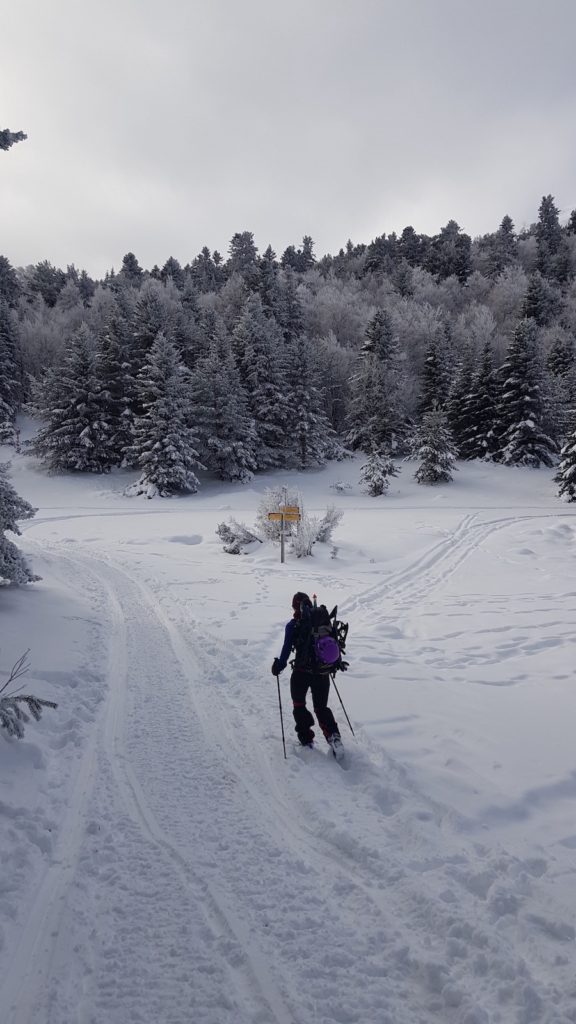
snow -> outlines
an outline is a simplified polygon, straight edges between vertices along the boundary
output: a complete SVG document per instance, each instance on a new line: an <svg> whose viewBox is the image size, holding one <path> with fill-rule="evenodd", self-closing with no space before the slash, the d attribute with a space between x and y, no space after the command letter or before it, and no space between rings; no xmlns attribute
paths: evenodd
<svg viewBox="0 0 576 1024"><path fill-rule="evenodd" d="M32 460L13 455L12 481L20 494L40 510L18 541L42 582L0 592L1 673L31 647L30 693L59 702L17 742L0 738L0 1001L3 1024L562 1024L576 1021L576 792L575 723L576 510L557 500L551 471L460 463L454 483L432 489L414 484L414 464L405 464L386 496L371 498L360 491L360 458L302 474L269 473L246 486L203 481L199 494L171 500L127 498L122 491L137 475L119 471L104 477L49 477ZM295 750L286 672L281 678L288 758L283 759L276 684L269 667L280 646L294 591L313 591L349 623L349 672L336 679L357 736L351 737L335 693L330 698L347 750L344 771L326 749ZM314 546L314 558L279 561L279 548L266 543L244 556L224 555L215 527L230 515L252 526L263 490L281 484L300 489L312 515L334 504L345 513L332 544Z"/></svg>

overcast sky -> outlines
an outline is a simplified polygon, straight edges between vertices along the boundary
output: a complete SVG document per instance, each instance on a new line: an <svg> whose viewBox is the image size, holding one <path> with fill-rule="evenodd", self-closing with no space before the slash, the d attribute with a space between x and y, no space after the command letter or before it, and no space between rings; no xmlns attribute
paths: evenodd
<svg viewBox="0 0 576 1024"><path fill-rule="evenodd" d="M0 155L0 251L16 266L47 259L63 268L71 262L99 276L133 250L143 266L162 265L170 254L187 263L205 244L225 254L235 231L251 230L261 251L270 241L277 253L311 233L318 255L410 225L432 234L453 217L472 235L495 229L507 212L519 227L534 220L542 194L552 193L565 218L576 205L576 0L97 0L16 0L1 5L0 128L26 131L29 140Z"/></svg>

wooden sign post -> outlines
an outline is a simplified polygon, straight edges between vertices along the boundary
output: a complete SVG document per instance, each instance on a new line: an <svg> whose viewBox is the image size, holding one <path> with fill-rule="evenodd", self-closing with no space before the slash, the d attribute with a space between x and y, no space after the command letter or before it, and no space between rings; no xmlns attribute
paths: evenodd
<svg viewBox="0 0 576 1024"><path fill-rule="evenodd" d="M277 511L268 513L268 519L271 521L280 521L280 539L281 563L285 563L285 522L298 522L301 518L301 513L298 506L290 506L284 505Z"/></svg>

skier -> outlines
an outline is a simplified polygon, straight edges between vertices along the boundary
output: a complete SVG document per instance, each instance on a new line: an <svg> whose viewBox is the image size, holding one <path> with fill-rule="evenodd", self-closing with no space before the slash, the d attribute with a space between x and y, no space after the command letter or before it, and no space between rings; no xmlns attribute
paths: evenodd
<svg viewBox="0 0 576 1024"><path fill-rule="evenodd" d="M296 734L302 746L312 748L314 744L314 732L311 727L315 720L306 705L306 697L309 687L311 691L314 710L319 725L336 758L342 758L344 751L339 730L331 710L327 705L330 687L329 673L318 669L311 659L302 664L298 664L299 635L303 628L303 615L312 611L312 602L307 594L298 591L292 599L293 618L286 624L284 643L279 658L275 658L271 668L272 674L276 676L285 669L292 649L296 648L296 655L290 681L290 686Z"/></svg>

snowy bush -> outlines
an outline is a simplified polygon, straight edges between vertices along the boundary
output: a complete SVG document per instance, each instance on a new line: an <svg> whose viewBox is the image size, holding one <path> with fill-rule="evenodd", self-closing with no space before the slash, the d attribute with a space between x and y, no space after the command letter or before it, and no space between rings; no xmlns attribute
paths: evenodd
<svg viewBox="0 0 576 1024"><path fill-rule="evenodd" d="M297 506L302 509L302 495L298 489L284 486L280 486L273 488L266 488L263 494L259 504L256 520L258 531L266 539L276 541L280 540L281 526L281 520L268 520L268 513L278 511L284 506ZM290 536L294 531L295 523L285 522L285 535Z"/></svg>
<svg viewBox="0 0 576 1024"><path fill-rule="evenodd" d="M0 464L0 586L11 584L21 584L38 580L40 577L32 573L23 555L13 542L5 536L5 530L20 536L18 520L33 518L36 510L27 502L18 495L8 480L9 463Z"/></svg>
<svg viewBox="0 0 576 1024"><path fill-rule="evenodd" d="M338 493L344 493L352 490L352 485L349 483L341 481L335 481L329 485L331 489L335 490Z"/></svg>
<svg viewBox="0 0 576 1024"><path fill-rule="evenodd" d="M321 543L327 543L331 540L333 532L342 519L344 514L342 510L338 510L333 506L328 506L324 517L318 522L318 526L316 540Z"/></svg>
<svg viewBox="0 0 576 1024"><path fill-rule="evenodd" d="M24 735L25 727L32 717L36 721L40 720L44 707L54 708L58 707L55 702L18 692L19 688L15 690L11 689L14 683L28 672L29 666L27 658L29 652L25 652L12 668L8 678L0 690L0 728L10 737L21 739Z"/></svg>
<svg viewBox="0 0 576 1024"><path fill-rule="evenodd" d="M215 531L223 542L223 549L226 553L235 554L241 554L244 549L255 543L261 543L260 538L246 527L244 523L238 523L235 519L230 518L227 523L220 523Z"/></svg>

